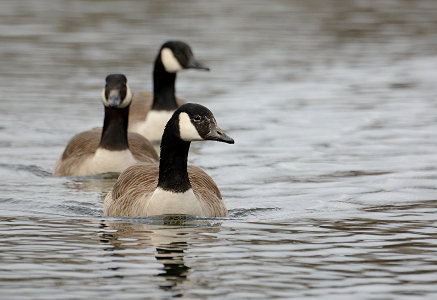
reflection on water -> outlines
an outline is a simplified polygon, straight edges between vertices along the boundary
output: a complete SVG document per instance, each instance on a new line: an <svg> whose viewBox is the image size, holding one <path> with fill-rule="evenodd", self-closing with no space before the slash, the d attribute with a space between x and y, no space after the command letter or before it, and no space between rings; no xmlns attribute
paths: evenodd
<svg viewBox="0 0 437 300"><path fill-rule="evenodd" d="M185 264L185 257L192 243L197 239L201 238L204 242L213 243L216 238L210 236L220 231L219 224L211 225L209 221L202 221L190 218L186 220L179 217L169 217L162 220L158 218L154 219L156 224L108 222L102 223L101 228L104 229L100 234L100 242L111 246L104 250L114 258L114 262L121 259L132 264L139 264L144 263L142 257L152 249L152 253L158 263L162 265L158 269L158 273L154 274L158 279L158 285L163 291L172 293L173 297L184 297L183 284L189 276L191 268ZM116 274L121 269L118 267L110 267ZM124 277L115 274L114 277ZM203 236L206 232L208 236ZM165 280L163 283L160 278ZM203 235L200 238L199 233Z"/></svg>
<svg viewBox="0 0 437 300"><path fill-rule="evenodd" d="M101 220L58 218L36 218L10 217L0 219L0 257L2 264L0 271L0 285L4 298L13 299L18 287L22 291L21 296L27 298L40 293L43 284L47 293L60 289L65 290L73 298L93 298L97 296L118 299L121 294L128 298L154 297L221 298L264 298L285 297L331 299L348 299L351 295L388 298L392 297L409 299L429 295L431 300L435 292L437 260L435 256L436 234L428 224L436 221L429 221L437 207L435 202L429 204L428 209L416 208L417 212L422 212L423 220L405 217L405 211L401 210L397 213L380 212L366 218L324 219L307 219L297 218L288 223L230 222L215 224L207 220L191 220L169 224L163 219L132 219L127 224L125 219Z"/></svg>
<svg viewBox="0 0 437 300"><path fill-rule="evenodd" d="M0 4L0 178L0 291L3 299L48 299L58 297L81 299L208 298L223 299L270 298L323 299L433 299L437 298L437 263L435 254L437 239L436 190L437 168L437 91L435 83L437 64L437 1L270 0L206 1L190 0L181 2L145 1L43 0L23 1L3 0ZM127 218L115 219L102 217L102 200L116 177L51 178L52 168L70 138L78 132L102 125L103 111L99 94L106 74L114 72L126 73L132 90L151 89L152 63L161 42L175 38L187 41L199 57L212 68L210 73L184 71L178 75L177 90L179 97L209 106L224 129L237 140L232 149L215 143L193 143L189 161L203 168L217 181L231 216L222 220Z"/></svg>
<svg viewBox="0 0 437 300"><path fill-rule="evenodd" d="M169 244L164 246L168 248L156 248L157 252L156 259L164 265L164 272L157 275L164 277L168 282L167 284L159 286L165 291L171 291L181 283L187 279L188 272L190 268L185 265L183 260L184 256L184 251L187 245L185 244ZM181 294L176 296L182 296Z"/></svg>
<svg viewBox="0 0 437 300"><path fill-rule="evenodd" d="M102 203L107 193L112 187L117 179L119 174L113 173L108 173L95 176L74 177L70 177L68 181L64 182L64 186L68 189L70 189L85 192L91 192L100 193L100 199Z"/></svg>

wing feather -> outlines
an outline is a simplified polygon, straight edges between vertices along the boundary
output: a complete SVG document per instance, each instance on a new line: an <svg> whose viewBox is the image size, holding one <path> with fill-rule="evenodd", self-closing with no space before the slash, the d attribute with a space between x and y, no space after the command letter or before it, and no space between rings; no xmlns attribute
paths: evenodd
<svg viewBox="0 0 437 300"><path fill-rule="evenodd" d="M156 151L151 142L138 133L128 132L128 138L129 148L137 161L142 162L159 162L159 157Z"/></svg>
<svg viewBox="0 0 437 300"><path fill-rule="evenodd" d="M194 193L199 200L201 204L204 214L208 217L227 217L227 209L220 192L216 184L210 176L200 168L193 166L188 166L188 173L191 185Z"/></svg>
<svg viewBox="0 0 437 300"><path fill-rule="evenodd" d="M111 192L106 195L104 202L104 214L111 216L141 216L143 212L148 200L155 190L157 186L159 170L159 167L157 163L139 163L128 168L120 175Z"/></svg>
<svg viewBox="0 0 437 300"><path fill-rule="evenodd" d="M66 147L62 155L58 160L55 165L53 173L54 176L69 176L74 175L76 169L89 158L95 153L99 145L101 134L101 128L93 128L95 129L88 130L75 135L69 142Z"/></svg>
<svg viewBox="0 0 437 300"><path fill-rule="evenodd" d="M153 101L153 94L149 92L143 91L138 92L134 93L130 106L129 113L129 119L128 123L129 125L129 129L138 122L143 122L146 116L152 107Z"/></svg>
<svg viewBox="0 0 437 300"><path fill-rule="evenodd" d="M102 128L98 127L90 130L79 133L72 138L67 145L62 155L58 160L55 166L53 174L55 176L69 176L76 175L78 170L82 164L92 157L98 148L100 143ZM148 162L150 163L159 161L159 157L151 143L142 136L136 133L128 133L128 138L129 148L137 162Z"/></svg>
<svg viewBox="0 0 437 300"><path fill-rule="evenodd" d="M120 176L114 186L112 191L105 196L104 207L104 211L105 215L116 216L139 216L144 215L147 203L157 186L159 171L159 164L139 163L126 169ZM219 189L211 177L198 167L188 166L188 172L190 181L195 195L199 200L205 217L223 217L227 216L227 209L222 199Z"/></svg>
<svg viewBox="0 0 437 300"><path fill-rule="evenodd" d="M62 155L63 160L70 158L72 156L80 156L86 154L90 154L94 153L97 149L99 145L101 137L101 128L93 128L93 129L76 134L69 142Z"/></svg>

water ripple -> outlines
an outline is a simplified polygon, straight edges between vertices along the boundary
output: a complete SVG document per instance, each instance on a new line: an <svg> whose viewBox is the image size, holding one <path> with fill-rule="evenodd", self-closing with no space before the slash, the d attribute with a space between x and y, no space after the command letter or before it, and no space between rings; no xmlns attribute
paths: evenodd
<svg viewBox="0 0 437 300"><path fill-rule="evenodd" d="M19 1L3 0L0 5L0 91L0 176L0 290L2 299L166 299L177 297L192 299L437 299L437 203L436 196L437 162L437 108L436 100L437 41L437 1L309 1L275 0L228 1L130 1L48 0ZM161 42L174 38L189 41L197 57L211 67L211 73L185 71L178 76L177 89L179 97L210 107L220 125L237 141L232 146L215 143L193 143L188 161L205 169L217 182L229 210L229 218L211 219L170 216L151 218L105 218L102 213L103 199L117 178L112 175L63 178L51 178L52 168L70 138L76 133L102 125L103 111L99 94L108 72L125 72L134 91L151 88L152 63Z"/></svg>

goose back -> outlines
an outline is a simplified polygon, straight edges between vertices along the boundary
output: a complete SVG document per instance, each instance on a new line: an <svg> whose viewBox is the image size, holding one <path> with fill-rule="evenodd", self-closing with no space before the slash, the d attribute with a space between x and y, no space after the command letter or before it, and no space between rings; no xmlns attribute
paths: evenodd
<svg viewBox="0 0 437 300"><path fill-rule="evenodd" d="M159 171L159 165L155 163L139 163L128 168L121 174L114 186L112 191L108 193L104 201L104 211L105 215L114 216L147 216L146 208L149 200L157 187ZM211 217L227 217L227 210L222 200L221 194L217 186L211 177L198 167L188 165L187 169L189 178L194 194L199 201L204 216Z"/></svg>
<svg viewBox="0 0 437 300"><path fill-rule="evenodd" d="M86 175L84 174L87 165L89 164L99 147L100 140L102 133L102 127L97 127L77 134L70 140L62 155L55 164L53 175L58 177L61 176L75 176ZM136 162L155 162L159 160L159 158L152 144L142 136L136 133L128 133L129 145L129 149L133 156Z"/></svg>

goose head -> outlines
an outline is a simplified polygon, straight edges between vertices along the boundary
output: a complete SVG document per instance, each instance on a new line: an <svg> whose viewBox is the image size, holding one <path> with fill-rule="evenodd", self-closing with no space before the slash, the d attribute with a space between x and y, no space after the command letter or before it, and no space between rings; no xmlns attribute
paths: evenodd
<svg viewBox="0 0 437 300"><path fill-rule="evenodd" d="M181 106L173 115L173 121L177 123L177 135L181 140L190 142L193 141L201 141L210 140L233 144L234 144L234 140L221 130L216 121L214 116L210 110L204 106L198 104L188 103Z"/></svg>
<svg viewBox="0 0 437 300"><path fill-rule="evenodd" d="M161 61L165 69L169 73L175 73L181 70L186 69L200 69L209 71L209 68L204 65L196 60L191 49L189 45L181 41L168 41L161 46L158 57Z"/></svg>
<svg viewBox="0 0 437 300"><path fill-rule="evenodd" d="M130 89L127 83L127 79L125 75L121 74L111 74L106 77L106 83L105 87L102 91L101 96L102 101L105 107L112 108L125 108L130 105L132 98L132 94Z"/></svg>

